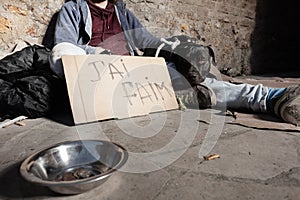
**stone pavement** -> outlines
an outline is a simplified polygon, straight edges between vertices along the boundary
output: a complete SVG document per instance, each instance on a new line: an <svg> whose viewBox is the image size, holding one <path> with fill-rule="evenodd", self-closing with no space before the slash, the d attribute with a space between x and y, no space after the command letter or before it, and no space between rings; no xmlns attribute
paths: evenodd
<svg viewBox="0 0 300 200"><path fill-rule="evenodd" d="M233 119L215 110L193 110L179 111L171 111L151 114L147 116L121 120L112 120L76 126L70 126L45 118L25 120L27 126L21 127L14 125L0 130L0 155L1 159L0 172L0 199L67 199L136 200L155 200L180 199L184 200L221 199L262 199L266 200L283 199L300 199L300 133L268 130L259 130L225 123ZM67 196L57 194L44 187L33 185L23 180L18 171L21 162L32 153L44 147L63 141L79 139L107 139L120 144L128 150L132 159L129 160L130 165L119 171L112 176L102 185L83 194ZM203 159L203 154L219 154L221 158L209 161ZM141 162L134 157L139 154L146 162ZM151 152L158 152L155 157Z"/></svg>

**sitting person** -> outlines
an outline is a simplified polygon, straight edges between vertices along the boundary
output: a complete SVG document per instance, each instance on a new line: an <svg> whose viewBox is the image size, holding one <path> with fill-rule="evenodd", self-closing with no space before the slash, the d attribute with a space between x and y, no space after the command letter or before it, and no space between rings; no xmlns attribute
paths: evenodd
<svg viewBox="0 0 300 200"><path fill-rule="evenodd" d="M127 55L138 56L140 51L144 51L148 48L158 48L165 40L155 37L146 30L135 16L130 11L125 8L125 4L120 0L72 0L65 3L61 9L57 21L54 39L55 44L50 57L50 62L52 70L63 79L63 73L61 57L63 55L99 54L110 52L117 55ZM300 125L300 89L299 85L286 88L269 88L262 85L238 84L233 84L228 82L220 81L212 77L205 76L204 80L195 78L187 78L192 87L192 93L188 90L182 90L180 86L183 78L179 68L183 66L176 66L176 62L172 62L172 59L166 59L172 83L174 85L175 93L180 96L185 95L189 96L185 102L187 106L194 104L194 100L198 101L200 108L225 105L231 109L246 110L256 112L267 112L274 113L285 121L296 125ZM206 59L201 65L210 64L211 59ZM173 45L172 41L167 41L171 46Z"/></svg>

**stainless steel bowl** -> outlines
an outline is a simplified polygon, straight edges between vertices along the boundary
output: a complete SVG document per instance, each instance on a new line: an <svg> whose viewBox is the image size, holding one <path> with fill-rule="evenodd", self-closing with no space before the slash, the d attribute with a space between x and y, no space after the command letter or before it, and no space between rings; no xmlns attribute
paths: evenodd
<svg viewBox="0 0 300 200"><path fill-rule="evenodd" d="M100 185L104 182L117 170L124 165L128 157L128 153L122 146L108 141L92 140L81 140L79 141L70 141L57 144L51 146L43 149L26 158L21 165L20 170L21 175L29 182L48 187L54 191L63 194L77 194L85 192L94 188Z"/></svg>

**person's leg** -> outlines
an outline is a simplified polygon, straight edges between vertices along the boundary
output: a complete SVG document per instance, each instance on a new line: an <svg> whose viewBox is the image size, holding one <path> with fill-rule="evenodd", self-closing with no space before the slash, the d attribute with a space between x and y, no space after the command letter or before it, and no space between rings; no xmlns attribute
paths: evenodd
<svg viewBox="0 0 300 200"><path fill-rule="evenodd" d="M235 84L223 81L220 81L213 78L206 78L203 84L209 87L213 90L216 95L217 99L217 107L227 107L233 109L246 110L250 110L256 112L267 112L267 105L266 101L268 94L268 88L260 84L259 85L241 84Z"/></svg>
<svg viewBox="0 0 300 200"><path fill-rule="evenodd" d="M57 74L60 78L64 78L64 73L63 69L62 58L61 60L62 55L85 55L86 53L84 50L77 46L73 44L65 42L61 43L60 43L54 46L51 52L51 54L49 58L50 64L50 66L53 72Z"/></svg>
<svg viewBox="0 0 300 200"><path fill-rule="evenodd" d="M234 84L227 82L223 81L219 81L215 79L211 78L206 78L203 84L212 89L216 95L217 99L217 106L221 106L230 108L235 109L239 109L247 110L255 112L270 112L275 114L280 117L285 121L296 125L300 125L300 85L288 87L289 88L272 88L264 86L261 84L257 85L245 84Z"/></svg>
<svg viewBox="0 0 300 200"><path fill-rule="evenodd" d="M296 85L285 88L278 92L273 95L269 100L270 110L283 119L284 121L300 126L300 84ZM274 93L271 91L274 89L270 89L270 94Z"/></svg>
<svg viewBox="0 0 300 200"><path fill-rule="evenodd" d="M196 109L201 108L201 109L213 107L216 103L216 98L214 92L208 87L200 83L192 86L187 79L176 70L176 65L172 62L167 62L167 66L172 83L177 99L179 102L181 108L187 107Z"/></svg>

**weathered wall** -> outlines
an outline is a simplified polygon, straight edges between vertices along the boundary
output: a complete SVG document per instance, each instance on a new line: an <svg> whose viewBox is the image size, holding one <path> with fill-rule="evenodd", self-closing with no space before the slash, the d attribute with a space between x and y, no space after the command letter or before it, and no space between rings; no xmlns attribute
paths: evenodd
<svg viewBox="0 0 300 200"><path fill-rule="evenodd" d="M20 40L25 40L34 43L41 43L49 22L51 20L52 16L59 8L64 1L65 0L1 0L0 7L0 57L6 53L12 50L15 44Z"/></svg>
<svg viewBox="0 0 300 200"><path fill-rule="evenodd" d="M191 35L195 37L204 44L208 44L212 46L216 52L218 64L220 70L231 75L246 74L251 73L249 59L251 54L250 43L251 37L255 24L255 18L256 0L184 0L186 1L178 0L173 1L155 0L150 1L142 0L130 0L136 4L130 3L131 7L137 14L143 23L155 34L164 36L168 35L185 34Z"/></svg>
<svg viewBox="0 0 300 200"><path fill-rule="evenodd" d="M255 24L255 20L256 0L174 0L170 1L160 0L125 0L128 8L132 10L146 27L154 34L158 36L167 36L181 34L187 34L198 38L199 42L212 45L216 52L219 69L225 73L232 75L247 74L251 72L250 62L251 50L251 36L254 30ZM42 43L48 24L51 20L53 14L57 11L64 0L1 0L0 7L0 57L11 50L18 40L25 40L36 43Z"/></svg>

